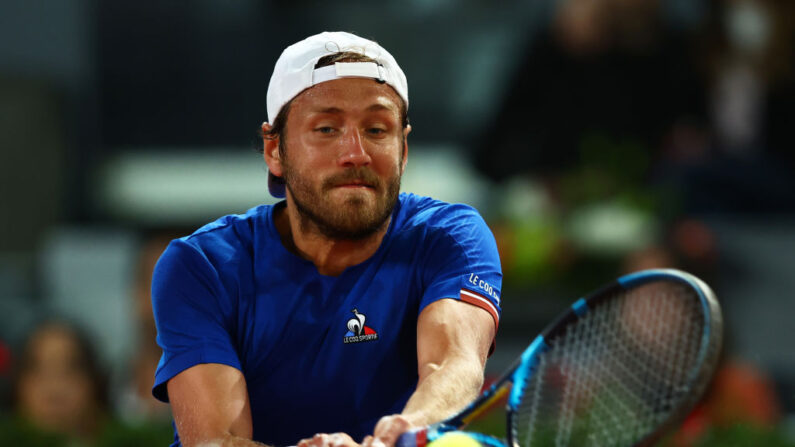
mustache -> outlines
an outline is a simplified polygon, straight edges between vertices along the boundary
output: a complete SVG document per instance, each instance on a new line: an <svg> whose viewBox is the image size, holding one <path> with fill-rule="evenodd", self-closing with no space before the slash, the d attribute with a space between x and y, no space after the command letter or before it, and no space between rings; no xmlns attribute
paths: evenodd
<svg viewBox="0 0 795 447"><path fill-rule="evenodd" d="M342 184L350 183L355 181L362 182L366 185L380 190L381 184L379 177L372 171L368 168L364 167L352 167L341 173L333 175L325 180L323 183L323 189L330 189Z"/></svg>

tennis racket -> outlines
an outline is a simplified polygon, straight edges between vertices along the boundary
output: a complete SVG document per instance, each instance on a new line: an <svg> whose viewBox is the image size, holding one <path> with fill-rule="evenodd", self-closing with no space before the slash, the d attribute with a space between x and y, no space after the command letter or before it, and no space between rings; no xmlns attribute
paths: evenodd
<svg viewBox="0 0 795 447"><path fill-rule="evenodd" d="M396 443L397 447L421 447L448 432L462 428L507 395L507 447L562 446L629 446L650 444L683 419L701 397L715 369L722 343L722 316L716 297L707 285L693 275L673 269L655 269L629 274L577 301L538 335L507 372L462 411L442 422L402 434Z"/></svg>

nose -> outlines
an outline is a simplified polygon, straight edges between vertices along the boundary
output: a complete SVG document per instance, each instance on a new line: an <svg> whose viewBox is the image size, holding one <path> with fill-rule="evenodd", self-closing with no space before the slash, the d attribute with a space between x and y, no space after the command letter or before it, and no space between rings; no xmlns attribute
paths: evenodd
<svg viewBox="0 0 795 447"><path fill-rule="evenodd" d="M340 155L337 162L344 167L350 167L365 166L370 163L371 158L364 146L362 136L358 129L349 129L340 141L341 148Z"/></svg>

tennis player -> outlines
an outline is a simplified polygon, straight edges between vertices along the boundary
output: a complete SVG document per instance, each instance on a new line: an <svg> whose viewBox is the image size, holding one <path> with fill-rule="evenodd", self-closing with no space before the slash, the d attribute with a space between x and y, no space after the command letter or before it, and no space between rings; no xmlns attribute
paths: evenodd
<svg viewBox="0 0 795 447"><path fill-rule="evenodd" d="M374 42L343 32L316 34L287 48L277 61L267 92L268 123L263 124L264 157L269 169L269 191L283 201L254 208L244 214L225 216L170 244L156 266L153 279L153 303L162 355L156 374L153 395L171 404L176 427L175 445L276 446L391 445L405 429L441 420L474 398L482 385L485 361L493 345L500 314L501 271L494 236L473 208L399 192L408 153L408 93L406 77L391 54Z"/></svg>

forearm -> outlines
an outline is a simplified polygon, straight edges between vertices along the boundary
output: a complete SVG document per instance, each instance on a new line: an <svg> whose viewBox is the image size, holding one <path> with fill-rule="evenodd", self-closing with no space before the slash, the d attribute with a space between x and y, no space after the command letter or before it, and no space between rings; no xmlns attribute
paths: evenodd
<svg viewBox="0 0 795 447"><path fill-rule="evenodd" d="M426 425L440 421L455 413L476 397L482 386L484 378L483 373L483 363L475 356L466 356L462 355L448 357L440 364L424 364L420 381L416 390L412 395L402 413L414 426Z"/></svg>
<svg viewBox="0 0 795 447"><path fill-rule="evenodd" d="M228 435L222 438L208 441L193 443L187 443L183 440L183 445L187 446L204 447L261 447L266 445L252 440L231 435Z"/></svg>
<svg viewBox="0 0 795 447"><path fill-rule="evenodd" d="M489 348L494 338L496 327L491 315L475 306L450 299L440 299L426 307L418 319L417 334L417 354L419 380L416 388L400 415L389 415L380 419L375 428L373 436L365 439L361 447L373 447L378 443L392 447L400 435L413 427L420 427L444 420L462 409L476 397L482 386L484 369Z"/></svg>
<svg viewBox="0 0 795 447"><path fill-rule="evenodd" d="M229 435L219 447L254 447L258 446L261 447L267 445L252 440Z"/></svg>

